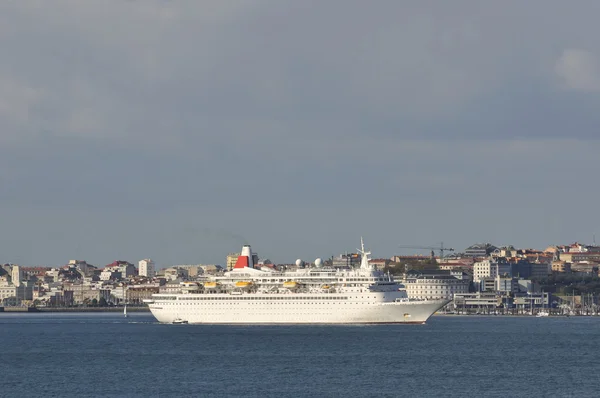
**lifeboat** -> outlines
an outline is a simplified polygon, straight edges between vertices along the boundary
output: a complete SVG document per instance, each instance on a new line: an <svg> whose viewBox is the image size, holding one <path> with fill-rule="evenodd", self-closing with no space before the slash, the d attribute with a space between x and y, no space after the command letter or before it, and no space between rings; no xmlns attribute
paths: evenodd
<svg viewBox="0 0 600 398"><path fill-rule="evenodd" d="M294 281L287 281L283 283L283 287L291 289L294 289L298 287L299 286L298 282Z"/></svg>
<svg viewBox="0 0 600 398"><path fill-rule="evenodd" d="M321 288L325 290L329 290L331 287L328 285L322 285Z"/></svg>
<svg viewBox="0 0 600 398"><path fill-rule="evenodd" d="M205 282L204 285L204 287L208 289L212 288L216 288L220 285L216 282Z"/></svg>
<svg viewBox="0 0 600 398"><path fill-rule="evenodd" d="M245 288L250 287L253 283L250 281L239 281L235 283L235 286L241 288Z"/></svg>

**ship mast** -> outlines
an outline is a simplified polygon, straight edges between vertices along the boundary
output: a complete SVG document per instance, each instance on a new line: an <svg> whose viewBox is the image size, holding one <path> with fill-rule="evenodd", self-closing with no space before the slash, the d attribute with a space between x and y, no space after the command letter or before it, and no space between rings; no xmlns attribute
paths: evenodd
<svg viewBox="0 0 600 398"><path fill-rule="evenodd" d="M369 270L373 269L372 268L369 263L369 255L372 253L369 251L365 251L364 242L363 243L363 238L361 236L361 249L357 249L357 250L361 255L361 264L360 269Z"/></svg>

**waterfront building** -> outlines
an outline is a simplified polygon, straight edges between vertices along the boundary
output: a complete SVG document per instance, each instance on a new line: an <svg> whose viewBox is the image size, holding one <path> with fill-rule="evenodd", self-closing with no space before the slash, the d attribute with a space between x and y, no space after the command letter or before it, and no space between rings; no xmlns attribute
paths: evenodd
<svg viewBox="0 0 600 398"><path fill-rule="evenodd" d="M110 290L102 288L96 285L82 283L64 282L63 285L63 291L71 292L72 296L72 304L79 305L83 304L88 305L94 302L94 299L97 303L103 297L110 296Z"/></svg>
<svg viewBox="0 0 600 398"><path fill-rule="evenodd" d="M516 292L511 295L492 292L476 292L478 293L457 294L454 298L454 307L458 312L483 313L498 313L498 311L516 311L520 313L533 313L537 310L550 307L550 294L546 292L541 293L521 292Z"/></svg>
<svg viewBox="0 0 600 398"><path fill-rule="evenodd" d="M518 288L519 292L528 293L533 293L535 287L532 281L528 279L519 279L517 280L518 284Z"/></svg>
<svg viewBox="0 0 600 398"><path fill-rule="evenodd" d="M149 259L143 259L138 262L139 275L141 276L145 276L151 278L155 277L155 264L153 260Z"/></svg>
<svg viewBox="0 0 600 398"><path fill-rule="evenodd" d="M495 277L489 276L481 278L479 281L478 280L475 284L476 290L482 292L488 292L495 291Z"/></svg>
<svg viewBox="0 0 600 398"><path fill-rule="evenodd" d="M2 280L1 282L0 280L0 305L6 303L9 299L14 298L16 299L18 287L6 280Z"/></svg>
<svg viewBox="0 0 600 398"><path fill-rule="evenodd" d="M511 293L515 293L519 291L519 287L518 278L512 277L505 277L498 275L494 281L494 290L498 292L507 294Z"/></svg>
<svg viewBox="0 0 600 398"><path fill-rule="evenodd" d="M11 305L20 305L24 301L33 300L33 283L20 281L19 285L17 285L4 279L0 281L0 307L2 304Z"/></svg>
<svg viewBox="0 0 600 398"><path fill-rule="evenodd" d="M469 293L470 281L469 275L461 271L425 270L418 271L412 270L405 274L403 282L409 298L422 299L445 299L452 300L455 294Z"/></svg>
<svg viewBox="0 0 600 398"><path fill-rule="evenodd" d="M126 294L127 286L123 284L119 284L114 286L110 289L110 300L106 300L115 304L118 304L126 301Z"/></svg>
<svg viewBox="0 0 600 398"><path fill-rule="evenodd" d="M542 292L538 293L528 293L518 294L514 297L513 302L516 308L525 311L523 312L531 311L535 308L548 308L550 301L550 294L547 292Z"/></svg>
<svg viewBox="0 0 600 398"><path fill-rule="evenodd" d="M126 302L133 304L139 304L143 303L143 300L152 298L152 294L159 293L160 289L159 283L152 283L154 284L149 284L131 285L127 287L126 292Z"/></svg>
<svg viewBox="0 0 600 398"><path fill-rule="evenodd" d="M74 300L73 297L73 291L51 290L44 298L48 306L68 306L72 305Z"/></svg>
<svg viewBox="0 0 600 398"><path fill-rule="evenodd" d="M159 287L159 293L163 294L169 294L180 293L182 288L182 284L181 286L182 281L178 279L176 280L169 281L165 284Z"/></svg>
<svg viewBox="0 0 600 398"><path fill-rule="evenodd" d="M502 304L502 298L496 295L496 293L489 293L477 292L475 293L469 293L455 294L454 299L454 307L458 310L474 309L481 310L488 312L493 311Z"/></svg>

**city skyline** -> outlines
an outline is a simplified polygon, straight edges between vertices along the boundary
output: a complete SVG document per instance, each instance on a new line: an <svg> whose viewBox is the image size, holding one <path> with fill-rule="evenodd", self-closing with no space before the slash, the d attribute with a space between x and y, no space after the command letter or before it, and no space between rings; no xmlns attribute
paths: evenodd
<svg viewBox="0 0 600 398"><path fill-rule="evenodd" d="M544 253L551 256L549 248L553 247L560 250L567 249L576 253L584 253L591 249L594 254L600 248L595 241L590 244L583 242L574 242L556 245L547 245L543 248L521 247L513 244L503 245L495 245L489 242L478 242L463 249L456 249L447 245L443 246L443 242L438 246L427 247L415 246L402 246L392 255L381 256L376 253L371 253L369 247L364 247L369 253L369 258L374 262L385 259L394 262L397 257L429 258L433 252L433 258L464 259L472 258L474 251L488 251L495 249L503 250L505 249L532 254L530 251ZM222 262L209 262L198 259L184 263L171 262L158 264L151 258L137 259L128 259L124 258L107 260L94 263L84 258L70 259L58 264L43 263L37 264L28 264L7 262L0 260L0 264L9 264L21 266L28 268L51 268L70 267L81 262L99 269L114 266L118 263L141 264L148 261L152 264L150 269L162 269L171 267L217 265L228 269L229 257L233 255L239 255L241 251L228 252ZM312 256L315 258L297 257L281 259L274 261L268 255L259 257L252 247L252 252L258 258L257 262L267 261L272 264L280 265L285 264L293 264L300 260L307 264L312 264L316 259L327 260L334 258L339 259L347 255L360 255L359 249L341 251L327 256ZM443 258L440 251L443 247L444 253Z"/></svg>
<svg viewBox="0 0 600 398"><path fill-rule="evenodd" d="M368 5L358 1L302 2L134 1L84 2L62 0L50 3L10 2L0 5L0 41L5 52L0 67L0 200L0 261L27 265L64 263L76 257L97 265L117 259L154 259L157 264L193 263L196 258L221 265L226 255L246 243L272 260L325 257L356 248L361 235L376 257L394 256L399 245L435 246L440 242L459 249L480 241L536 248L579 241L589 243L599 231L597 165L600 92L600 48L595 17L600 9L598 2L512 1L497 3L381 2Z"/></svg>

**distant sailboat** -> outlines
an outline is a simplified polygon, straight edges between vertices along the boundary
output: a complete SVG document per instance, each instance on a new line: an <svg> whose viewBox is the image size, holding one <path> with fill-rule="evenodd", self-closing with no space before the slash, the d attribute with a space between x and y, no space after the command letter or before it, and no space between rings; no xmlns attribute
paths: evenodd
<svg viewBox="0 0 600 398"><path fill-rule="evenodd" d="M546 317L550 315L549 311L546 310L545 301L544 296L542 291L542 310L538 311L538 312L536 316L539 317Z"/></svg>
<svg viewBox="0 0 600 398"><path fill-rule="evenodd" d="M125 318L126 318L128 317L127 312L127 308L126 303L124 307L124 311L123 313Z"/></svg>

